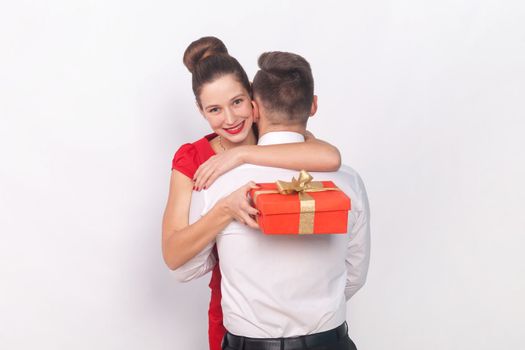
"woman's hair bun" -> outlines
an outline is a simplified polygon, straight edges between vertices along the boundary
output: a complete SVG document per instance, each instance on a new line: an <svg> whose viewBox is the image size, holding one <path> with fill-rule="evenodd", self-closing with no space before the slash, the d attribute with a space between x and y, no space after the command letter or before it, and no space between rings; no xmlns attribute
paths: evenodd
<svg viewBox="0 0 525 350"><path fill-rule="evenodd" d="M191 43L184 52L183 61L184 64L193 75L196 66L199 62L207 57L214 55L228 55L227 49L223 42L219 39L212 36L203 37Z"/></svg>

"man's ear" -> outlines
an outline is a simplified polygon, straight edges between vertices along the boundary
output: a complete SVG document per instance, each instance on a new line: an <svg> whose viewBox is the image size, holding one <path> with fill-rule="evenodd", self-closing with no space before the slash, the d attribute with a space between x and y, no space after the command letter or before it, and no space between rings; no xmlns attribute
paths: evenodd
<svg viewBox="0 0 525 350"><path fill-rule="evenodd" d="M252 108L253 118L254 122L256 123L258 122L260 118L259 107L257 102L253 99L251 101L253 109Z"/></svg>
<svg viewBox="0 0 525 350"><path fill-rule="evenodd" d="M314 116L317 111L318 106L317 101L317 95L315 95L314 94L313 99L310 112L310 117Z"/></svg>

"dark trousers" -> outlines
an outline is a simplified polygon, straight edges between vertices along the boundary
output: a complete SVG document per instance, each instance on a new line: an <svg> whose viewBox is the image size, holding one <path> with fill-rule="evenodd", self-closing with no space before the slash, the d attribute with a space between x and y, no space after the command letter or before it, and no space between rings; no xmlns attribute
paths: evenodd
<svg viewBox="0 0 525 350"><path fill-rule="evenodd" d="M257 339L235 336L235 344L231 344L227 341L233 335L227 333L223 340L222 350L304 350L357 350L356 346L345 331L344 333L339 333L336 338L331 339L325 344L321 344L314 346L308 346L306 341L302 341L302 338L312 336L308 336L289 338L282 338L282 342L278 345L280 339ZM293 342L289 341L293 338Z"/></svg>

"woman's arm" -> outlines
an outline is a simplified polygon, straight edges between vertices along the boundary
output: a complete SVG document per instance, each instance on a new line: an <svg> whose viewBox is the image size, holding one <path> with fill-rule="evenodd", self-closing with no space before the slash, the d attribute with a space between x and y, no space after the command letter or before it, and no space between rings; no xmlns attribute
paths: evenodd
<svg viewBox="0 0 525 350"><path fill-rule="evenodd" d="M338 170L341 164L341 158L339 150L334 146L324 141L315 138L311 133L307 131L305 137L305 142L261 146L255 145L247 145L235 147L229 150L214 156L200 166L195 175L195 186L197 190L207 188L215 181L217 177L234 168L245 163L283 168L297 170L305 169L311 171L334 171Z"/></svg>
<svg viewBox="0 0 525 350"><path fill-rule="evenodd" d="M196 222L190 225L188 220L193 183L188 177L176 170L172 170L169 195L163 218L162 229L162 252L165 263L171 269L176 269L192 258L208 245L231 221L235 219L252 227L258 228L257 224L249 215L257 215L257 210L250 206L246 196L247 192L255 185L252 183L247 184L221 200L207 213Z"/></svg>

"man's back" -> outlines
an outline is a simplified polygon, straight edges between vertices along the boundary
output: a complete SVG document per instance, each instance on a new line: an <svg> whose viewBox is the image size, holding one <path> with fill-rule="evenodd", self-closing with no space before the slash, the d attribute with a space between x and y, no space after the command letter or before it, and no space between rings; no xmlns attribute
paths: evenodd
<svg viewBox="0 0 525 350"><path fill-rule="evenodd" d="M369 235L368 204L365 191L358 174L350 168L344 167L339 172L311 173L316 181L331 180L351 198L352 209L349 215L348 234L308 235L266 235L234 221L219 234L216 239L222 276L222 303L225 327L232 333L255 338L276 338L315 333L335 328L346 320L346 301L364 282L368 265ZM222 176L204 193L205 213L220 199L247 182L274 182L278 180L290 181L293 176L298 176L296 171L250 165L243 165Z"/></svg>

